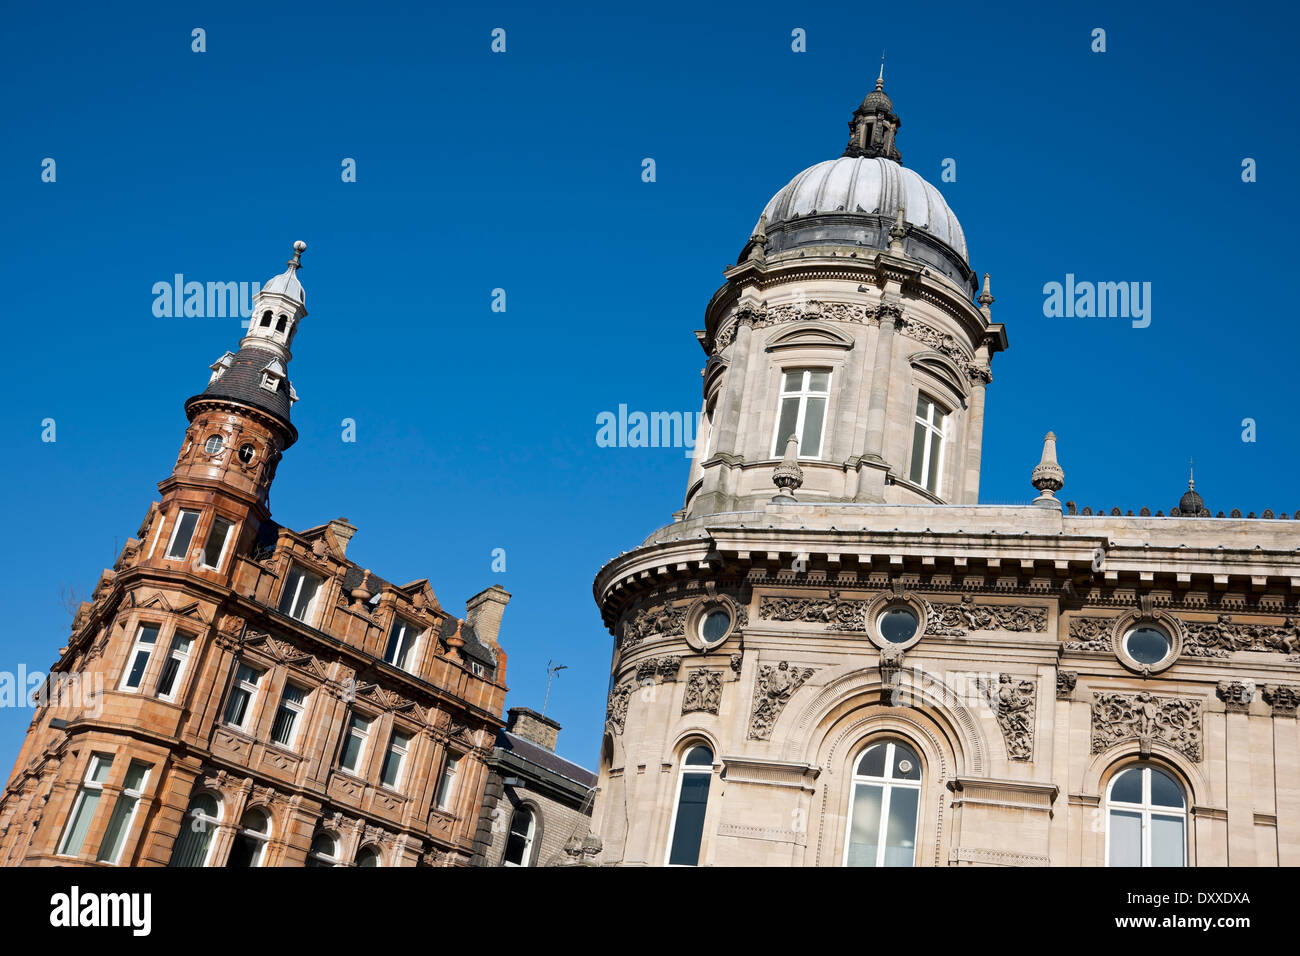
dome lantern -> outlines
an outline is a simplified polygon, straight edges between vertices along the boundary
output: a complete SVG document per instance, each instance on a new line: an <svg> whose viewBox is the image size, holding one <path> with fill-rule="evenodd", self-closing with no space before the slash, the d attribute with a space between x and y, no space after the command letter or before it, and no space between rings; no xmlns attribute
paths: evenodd
<svg viewBox="0 0 1300 956"><path fill-rule="evenodd" d="M884 54L882 53L881 67L874 89L868 93L849 121L851 136L842 157L883 157L901 163L901 155L895 145L895 138L902 121L893 111L892 101L883 89Z"/></svg>

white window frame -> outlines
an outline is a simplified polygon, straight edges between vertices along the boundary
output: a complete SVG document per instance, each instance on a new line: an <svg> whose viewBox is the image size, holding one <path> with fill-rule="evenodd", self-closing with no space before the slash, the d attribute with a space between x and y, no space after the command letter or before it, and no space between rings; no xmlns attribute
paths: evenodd
<svg viewBox="0 0 1300 956"><path fill-rule="evenodd" d="M161 623L142 621L137 624L137 636L127 657L118 688L121 692L138 693L143 686L161 633ZM128 686L128 681L132 673L137 655L142 652L147 652L147 656L140 673L139 681L133 686ZM146 630L153 630L153 640L149 642L142 641Z"/></svg>
<svg viewBox="0 0 1300 956"><path fill-rule="evenodd" d="M249 731L258 697L258 688L266 672L258 669L250 664L241 662L237 665L230 693L223 716L223 724L246 733ZM237 723L229 719L231 705L235 698L235 694L241 691L248 693L241 720ZM245 669L256 676L251 680L240 676Z"/></svg>
<svg viewBox="0 0 1300 956"><path fill-rule="evenodd" d="M502 866L527 868L530 864L536 832L537 815L533 809L525 805L519 805L513 812L507 829L506 844L502 857ZM529 821L520 863L515 863L506 859L505 855L509 848L512 832L511 825L520 813L527 814Z"/></svg>
<svg viewBox="0 0 1300 956"><path fill-rule="evenodd" d="M679 760L678 771L672 806L672 816L664 856L664 866L688 867L692 864L674 864L670 863L680 808L681 794L686 774L713 775L713 766L717 759L717 753L711 744L697 740L683 749ZM707 750L711 756L710 764L686 764L687 757L694 751L701 748ZM704 833L701 833L699 855L703 855L705 846ZM709 797L713 796L713 780L709 779ZM706 797L706 815L708 805Z"/></svg>
<svg viewBox="0 0 1300 956"><path fill-rule="evenodd" d="M1107 867L1111 866L1111 853L1112 831L1111 818L1112 810L1140 814L1140 866L1147 869L1153 866L1151 852L1151 816L1176 817L1181 821L1183 834L1183 866L1187 867L1190 857L1188 814L1188 791L1174 774L1160 768L1138 764L1127 764L1113 775L1107 786L1105 806L1105 862ZM1151 775L1153 770L1158 770L1174 782L1183 799L1182 807L1178 808L1155 805L1151 802ZM1111 795L1115 784L1124 774L1133 770L1140 771L1142 782L1142 803L1136 804L1113 800Z"/></svg>
<svg viewBox="0 0 1300 956"><path fill-rule="evenodd" d="M345 728L342 746L339 756L339 768L344 772L360 777L364 776L365 766L370 738L376 718L355 711L349 714ZM360 737L360 742L355 758L354 764L351 768L344 763L348 744L353 735ZM365 729L358 729L357 724L359 720L365 723Z"/></svg>
<svg viewBox="0 0 1300 956"><path fill-rule="evenodd" d="M459 766L462 755L448 754L443 767L435 797L435 808L442 811L448 811L455 799L459 774Z"/></svg>
<svg viewBox="0 0 1300 956"><path fill-rule="evenodd" d="M294 563L290 565L289 573L286 577L285 588L288 588L289 580L295 570L300 574L288 610L280 611L288 616L310 626L321 593L325 586L325 580L319 575L298 564ZM310 577L316 579L318 584L307 606L303 608L300 616L293 613L301 596L303 584ZM283 604L284 595L282 591L280 602L277 609Z"/></svg>
<svg viewBox="0 0 1300 956"><path fill-rule="evenodd" d="M295 750L300 730L307 707L307 701L310 694L309 689L292 681L286 681L281 693L280 700L272 723L271 734L271 744L291 750ZM279 721L280 713L286 709L294 715L288 740L283 742L275 740L275 728ZM302 700L297 702L290 700L286 693L291 686L302 693Z"/></svg>
<svg viewBox="0 0 1300 956"><path fill-rule="evenodd" d="M123 780L123 787L114 803L100 847L96 854L97 861L117 865L129 839L144 791L147 787L152 765L140 760L131 760L128 766L127 775ZM102 855L106 848L103 841L109 838L109 827L123 800L130 800L131 804L121 830L121 843L116 849L111 859ZM139 783L136 787L128 787L126 783L132 768L143 765L144 771Z"/></svg>
<svg viewBox="0 0 1300 956"><path fill-rule="evenodd" d="M155 518L156 527L152 529L152 540L148 551L146 555L146 561L152 558L161 537L166 518L166 514L160 508L158 513Z"/></svg>
<svg viewBox="0 0 1300 956"><path fill-rule="evenodd" d="M202 567L212 570L218 570L223 566L225 558L238 526L237 522L218 513L214 513L204 544L200 551L199 562ZM206 564L206 556L209 544L218 520L227 522L226 533L216 563L212 565Z"/></svg>
<svg viewBox="0 0 1300 956"><path fill-rule="evenodd" d="M913 423L913 435L915 440L915 425L920 424L923 428L923 448L920 477L915 479L910 473L910 458L908 479L936 496L943 494L945 461L948 441L948 427L951 420L951 412L928 394L918 391L917 405L923 399L929 403L929 415L923 419L918 411L914 410ZM929 469L932 444L931 435L938 435L939 458L935 471L936 479L934 488L930 488L925 484ZM937 426L933 423L936 412L943 416L943 426Z"/></svg>
<svg viewBox="0 0 1300 956"><path fill-rule="evenodd" d="M380 783L383 788L399 792L402 786L413 735L395 727L390 734L389 743L380 772ZM384 781L383 777L388 765L389 759L393 754L397 754L397 765L393 781L389 783ZM397 743L397 738L404 738L405 742L399 747Z"/></svg>
<svg viewBox="0 0 1300 956"><path fill-rule="evenodd" d="M174 702L181 688L190 654L197 639L193 634L178 629L173 632L172 639L155 687L155 693L158 699L168 702ZM171 691L165 694L161 690L161 684L166 671L167 663L172 660L177 660L177 670L173 678ZM177 645L180 640L187 640L190 645L184 650L180 650Z"/></svg>
<svg viewBox="0 0 1300 956"><path fill-rule="evenodd" d="M184 561L187 557L193 545L194 533L197 529L202 512L199 510L187 508L180 508L177 513L167 547L164 552L164 556L167 560ZM186 514L195 514L195 522L190 534L183 553L179 555L173 555L176 539Z"/></svg>
<svg viewBox="0 0 1300 956"><path fill-rule="evenodd" d="M830 397L834 370L827 367L795 366L779 369L778 393L772 445L772 458L782 458L785 452L785 445L790 435L780 435L782 414L786 398L798 398L798 410L793 434L799 437L798 459L820 460L830 422ZM818 446L815 452L811 452L803 447L803 436L808 400L815 397L825 399L826 403ZM827 376L826 391L811 391L810 386L811 374L815 372L824 372ZM786 376L796 372L801 373L799 391L787 391L785 387Z"/></svg>
<svg viewBox="0 0 1300 956"><path fill-rule="evenodd" d="M257 868L262 866L271 837L272 829L272 821L270 813L261 806L256 806L245 809L235 833L234 838L246 837L254 841L257 848L248 868ZM258 831L250 829L245 825L244 820L249 814L255 812L260 814L266 825L266 831ZM232 839L231 852L233 852L234 844Z"/></svg>
<svg viewBox="0 0 1300 956"><path fill-rule="evenodd" d="M913 830L913 867L920 849L919 834L924 778L924 767L920 765L919 750L909 742L889 740L873 742L854 756L842 864L847 867L851 845L854 811L859 786L871 786L882 789L880 816L877 826L877 852L875 868L883 868L887 843L891 797L895 789L906 789L918 791L917 807ZM916 755L920 774L915 781L891 776L896 754L896 745L901 742ZM885 775L880 777L858 774L857 769L866 753L876 746L886 746L884 763Z"/></svg>
<svg viewBox="0 0 1300 956"><path fill-rule="evenodd" d="M414 673L412 668L416 663L415 653L423 630L399 615L394 615L393 623L385 649L384 658L385 662L409 673ZM389 661L389 655L394 646L394 635L397 637L397 649L399 653L393 655L394 660ZM397 664L397 658L405 656L405 664Z"/></svg>
<svg viewBox="0 0 1300 956"><path fill-rule="evenodd" d="M103 787L116 755L107 753L93 752L87 767L86 773L79 788L71 811L66 819L59 843L58 856L76 857L84 850L85 836L93 825L95 816L99 813L99 802L102 798ZM74 852L69 852L68 843L72 836L75 823L90 792L96 793L96 802L89 823L80 843ZM95 780L96 773L101 766L105 766L107 772L103 780Z"/></svg>

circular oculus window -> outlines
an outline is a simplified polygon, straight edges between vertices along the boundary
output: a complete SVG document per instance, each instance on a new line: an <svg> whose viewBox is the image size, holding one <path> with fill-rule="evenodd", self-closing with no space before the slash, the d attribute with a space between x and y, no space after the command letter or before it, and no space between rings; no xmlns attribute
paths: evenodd
<svg viewBox="0 0 1300 956"><path fill-rule="evenodd" d="M893 644L903 644L912 640L919 630L920 622L914 610L908 605L894 605L885 609L878 618L877 625L879 633L884 640Z"/></svg>
<svg viewBox="0 0 1300 956"><path fill-rule="evenodd" d="M1162 629L1149 624L1144 624L1129 631L1124 638L1123 647L1128 656L1141 665L1155 665L1164 660L1169 654L1172 647L1172 641Z"/></svg>
<svg viewBox="0 0 1300 956"><path fill-rule="evenodd" d="M240 446L238 454L239 460L245 464L249 464L255 456L256 450L254 446L250 443L246 443Z"/></svg>
<svg viewBox="0 0 1300 956"><path fill-rule="evenodd" d="M732 615L725 607L717 606L708 610L701 616L698 627L698 632L700 639L705 645L712 646L722 641L730 630L732 622Z"/></svg>
<svg viewBox="0 0 1300 956"><path fill-rule="evenodd" d="M223 439L218 435L212 435L206 441L204 447L206 452L211 455L219 452L223 446Z"/></svg>

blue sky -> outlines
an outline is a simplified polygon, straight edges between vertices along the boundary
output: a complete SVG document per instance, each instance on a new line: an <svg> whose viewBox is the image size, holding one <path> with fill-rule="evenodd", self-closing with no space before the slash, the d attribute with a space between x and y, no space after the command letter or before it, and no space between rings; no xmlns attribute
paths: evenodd
<svg viewBox="0 0 1300 956"><path fill-rule="evenodd" d="M1025 502L1044 431L1055 429L1067 478L1063 497L1092 507L1171 508L1185 487L1188 457L1211 509L1300 509L1291 294L1297 217L1294 6L1194 10L1185 4L819 4L640 4L623 14L555 5L309 4L141 4L11 8L0 41L0 266L9 336L0 388L6 538L0 670L47 668L69 634L60 585L88 592L139 523L173 461L186 426L181 403L207 383L208 365L240 338L238 319L154 317L152 286L179 273L198 281L266 281L302 238L309 316L295 342L298 444L285 456L271 498L276 520L301 529L344 515L360 528L349 555L395 582L428 577L446 609L496 582L514 594L503 625L511 704L541 707L548 659L567 665L550 694L562 754L592 767L598 752L611 647L590 592L597 568L662 524L681 506L688 464L680 449L597 448L596 415L618 409L696 411L703 357L691 332L769 197L804 167L841 154L851 111L873 84L883 47L905 163L939 187L963 223L976 272L992 272L995 319L1006 324L1012 349L996 358L986 415L982 500ZM1152 322L1043 317L1043 284L1078 279L1152 283ZM31 711L0 708L0 766L10 768ZM1241 182L1244 157L1257 160L1258 182ZM489 51L495 27L506 29L507 53ZM357 442L341 441L341 419L356 419ZM205 29L207 53L191 52L192 28ZM357 182L341 182L342 159L356 159ZM506 289L507 312L491 312L492 289ZM492 573L492 549L506 549L507 572ZM956 159L957 181L940 182L943 159ZM44 418L56 419L57 442L40 441ZM806 30L807 53L791 51L793 29ZM656 160L657 182L641 181L643 158ZM41 182L43 158L56 160L56 182ZM1242 442L1242 419L1256 420L1257 441ZM1096 27L1106 29L1106 53L1090 51Z"/></svg>

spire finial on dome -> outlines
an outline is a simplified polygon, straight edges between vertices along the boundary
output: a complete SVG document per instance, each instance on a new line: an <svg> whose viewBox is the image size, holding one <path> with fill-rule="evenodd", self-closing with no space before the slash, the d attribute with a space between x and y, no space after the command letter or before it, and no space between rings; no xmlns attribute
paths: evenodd
<svg viewBox="0 0 1300 956"><path fill-rule="evenodd" d="M849 122L851 137L843 155L847 157L886 158L901 163L901 157L895 145L895 136L901 125L901 119L894 113L892 101L883 89L884 52L882 51L881 66L874 89L867 94Z"/></svg>
<svg viewBox="0 0 1300 956"><path fill-rule="evenodd" d="M1177 510L1180 516L1187 517L1209 517L1209 512L1206 508L1203 498L1194 490L1194 460L1189 459L1189 474L1188 489L1181 498Z"/></svg>
<svg viewBox="0 0 1300 956"><path fill-rule="evenodd" d="M1189 490L1194 490L1194 458L1189 458Z"/></svg>
<svg viewBox="0 0 1300 956"><path fill-rule="evenodd" d="M306 250L306 242L299 240L293 243L293 247L294 254L291 259L286 262L287 266L295 271L301 267L301 254Z"/></svg>
<svg viewBox="0 0 1300 956"><path fill-rule="evenodd" d="M876 85L877 90L883 90L883 72L885 61L885 50L882 49L881 63Z"/></svg>

